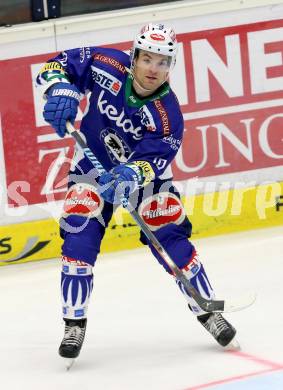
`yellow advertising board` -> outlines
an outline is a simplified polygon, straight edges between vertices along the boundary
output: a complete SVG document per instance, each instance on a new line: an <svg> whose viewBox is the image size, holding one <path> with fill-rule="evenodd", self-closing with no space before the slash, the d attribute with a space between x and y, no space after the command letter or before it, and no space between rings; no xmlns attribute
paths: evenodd
<svg viewBox="0 0 283 390"><path fill-rule="evenodd" d="M187 214L193 225L193 234L192 239L259 228L265 228L278 225L283 225L283 183L271 183L265 185L226 191L202 194L183 198ZM59 257L62 241L59 234L59 227L58 222L52 219L2 226L0 230L0 265L12 264L51 258ZM140 230L126 210L119 208L113 216L104 238L101 249L102 253L121 250L132 249L142 245L139 240Z"/></svg>

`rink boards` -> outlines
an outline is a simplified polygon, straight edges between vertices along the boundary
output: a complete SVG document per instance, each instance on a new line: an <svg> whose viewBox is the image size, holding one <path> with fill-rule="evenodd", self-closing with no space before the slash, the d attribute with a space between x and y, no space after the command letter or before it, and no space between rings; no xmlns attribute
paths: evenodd
<svg viewBox="0 0 283 390"><path fill-rule="evenodd" d="M201 194L182 198L188 215L193 225L193 235L191 239L252 229L283 225L283 182L267 184L262 186L244 188L235 190ZM59 226L57 221L52 219L5 226L1 228L2 232L0 245L1 253L1 265L46 259L60 256L60 248L62 241L59 235ZM113 216L103 241L102 248L102 253L135 248L142 245L139 240L140 231L129 214L120 207Z"/></svg>
<svg viewBox="0 0 283 390"><path fill-rule="evenodd" d="M201 0L163 4L120 11L78 16L2 28L0 32L0 84L5 93L0 95L0 265L37 260L59 256L61 243L58 222L67 188L66 177L74 150L74 143L71 137L59 138L43 119L42 112L44 102L40 92L35 86L35 77L44 62L58 51L80 46L81 62L88 56L88 45L113 47L125 51L130 49L133 37L143 23L150 21L169 23L175 28L179 45L176 67L170 76L170 83L178 98L184 118L185 128L183 141L172 165L175 183L183 198L187 214L193 224L193 238L283 224L283 116L282 112L283 98L283 0L223 0L214 1ZM125 210L119 209L113 217L102 244L102 253L139 247L139 230ZM79 127L87 103L85 98L81 103L75 126ZM166 141L174 150L176 141L172 135Z"/></svg>

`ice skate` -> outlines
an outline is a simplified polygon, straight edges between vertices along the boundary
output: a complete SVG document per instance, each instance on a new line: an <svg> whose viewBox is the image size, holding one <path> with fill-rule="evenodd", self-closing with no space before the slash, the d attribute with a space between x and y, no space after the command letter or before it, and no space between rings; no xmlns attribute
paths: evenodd
<svg viewBox="0 0 283 390"><path fill-rule="evenodd" d="M209 313L207 314L201 315L197 317L198 320L207 330L215 339L220 345L226 349L231 350L237 350L241 348L238 342L235 338L236 333L236 329L219 313Z"/></svg>
<svg viewBox="0 0 283 390"><path fill-rule="evenodd" d="M72 319L64 319L65 323L64 337L59 348L59 355L65 358L66 366L67 369L70 369L74 362L74 359L78 357L84 340L87 321L87 319L74 320Z"/></svg>

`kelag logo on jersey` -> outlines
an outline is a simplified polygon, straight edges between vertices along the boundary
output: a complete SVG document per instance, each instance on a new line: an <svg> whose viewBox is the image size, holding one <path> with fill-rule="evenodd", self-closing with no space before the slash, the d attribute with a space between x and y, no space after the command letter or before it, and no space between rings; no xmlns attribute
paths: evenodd
<svg viewBox="0 0 283 390"><path fill-rule="evenodd" d="M100 136L102 141L105 145L108 155L112 162L117 163L123 163L127 162L128 158L131 153L131 151L129 147L121 137L114 130L110 128L106 128L101 132Z"/></svg>
<svg viewBox="0 0 283 390"><path fill-rule="evenodd" d="M117 127L122 128L125 133L131 133L136 141L143 137L142 130L142 126L135 127L131 120L126 116L124 107L120 113L119 113L116 107L108 103L108 102L104 97L105 91L102 90L99 95L97 102L97 107L101 114L105 114L110 120L114 121Z"/></svg>
<svg viewBox="0 0 283 390"><path fill-rule="evenodd" d="M92 76L95 82L99 84L102 88L106 89L112 93L113 95L117 96L121 88L122 84L117 78L105 71L98 68L94 66L91 66L92 72Z"/></svg>

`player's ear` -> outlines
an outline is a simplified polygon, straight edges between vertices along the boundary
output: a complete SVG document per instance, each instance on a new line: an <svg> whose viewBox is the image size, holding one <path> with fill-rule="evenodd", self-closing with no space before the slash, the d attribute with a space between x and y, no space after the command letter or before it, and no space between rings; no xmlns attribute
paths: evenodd
<svg viewBox="0 0 283 390"><path fill-rule="evenodd" d="M165 79L165 81L169 80L169 72L170 71L166 72L165 77L164 81Z"/></svg>

